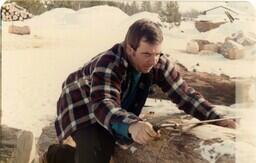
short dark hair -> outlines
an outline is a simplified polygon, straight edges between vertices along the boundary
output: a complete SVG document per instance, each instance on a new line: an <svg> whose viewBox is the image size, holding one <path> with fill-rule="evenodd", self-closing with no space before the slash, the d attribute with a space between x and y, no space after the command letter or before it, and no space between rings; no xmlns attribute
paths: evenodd
<svg viewBox="0 0 256 163"><path fill-rule="evenodd" d="M142 38L146 40L144 41L151 44L162 43L163 39L163 34L161 29L160 28L160 24L159 24L147 19L140 19L133 23L129 28L124 41L124 46L125 48L128 44L135 50L137 49Z"/></svg>

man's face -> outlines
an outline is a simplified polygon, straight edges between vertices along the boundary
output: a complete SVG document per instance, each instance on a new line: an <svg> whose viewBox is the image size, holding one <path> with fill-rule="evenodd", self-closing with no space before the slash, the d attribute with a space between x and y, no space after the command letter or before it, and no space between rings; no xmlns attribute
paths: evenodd
<svg viewBox="0 0 256 163"><path fill-rule="evenodd" d="M142 39L140 42L139 47L135 50L129 46L128 54L131 62L136 70L143 73L148 73L157 63L161 54L161 44L151 44L146 42Z"/></svg>

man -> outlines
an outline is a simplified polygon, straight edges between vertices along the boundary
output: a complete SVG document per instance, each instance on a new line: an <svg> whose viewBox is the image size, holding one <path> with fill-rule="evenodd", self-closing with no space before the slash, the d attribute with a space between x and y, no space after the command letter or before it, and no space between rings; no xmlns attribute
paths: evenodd
<svg viewBox="0 0 256 163"><path fill-rule="evenodd" d="M62 86L62 93L57 104L57 117L55 124L58 138L60 142L71 135L76 143L75 163L105 163L109 162L116 140L120 143L129 143L134 141L140 144L145 144L154 139L159 137L159 134L154 131L151 124L142 120L138 117L145 102L151 85L156 84L167 94L171 101L177 104L178 108L191 115L201 120L212 119L217 119L221 117L213 110L212 105L207 101L197 92L183 81L180 74L166 56L161 53L161 46L163 39L163 34L158 24L146 19L141 19L131 25L122 44L117 44L107 51L100 54L95 57L76 72L71 73ZM235 128L235 123L231 120L227 120L216 123L217 125Z"/></svg>

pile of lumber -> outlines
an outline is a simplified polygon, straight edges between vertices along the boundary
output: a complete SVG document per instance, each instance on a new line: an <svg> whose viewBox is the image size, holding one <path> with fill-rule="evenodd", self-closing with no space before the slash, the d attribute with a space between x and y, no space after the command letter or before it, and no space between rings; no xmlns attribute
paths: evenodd
<svg viewBox="0 0 256 163"><path fill-rule="evenodd" d="M19 6L15 3L6 3L2 5L1 10L1 16L3 21L20 21L31 18L33 15L30 13L24 8Z"/></svg>

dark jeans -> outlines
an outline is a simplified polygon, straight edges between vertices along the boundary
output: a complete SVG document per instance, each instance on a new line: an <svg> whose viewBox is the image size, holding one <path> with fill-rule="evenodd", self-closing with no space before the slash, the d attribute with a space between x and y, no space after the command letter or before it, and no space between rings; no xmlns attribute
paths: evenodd
<svg viewBox="0 0 256 163"><path fill-rule="evenodd" d="M101 126L99 124L95 123L95 124L85 127L75 132L72 136L72 137L76 143L75 162L76 163L109 163L109 162L114 151L114 147L115 143L113 136L105 129Z"/></svg>

